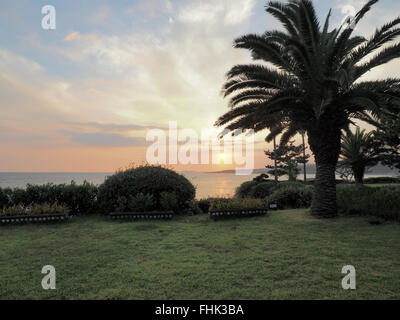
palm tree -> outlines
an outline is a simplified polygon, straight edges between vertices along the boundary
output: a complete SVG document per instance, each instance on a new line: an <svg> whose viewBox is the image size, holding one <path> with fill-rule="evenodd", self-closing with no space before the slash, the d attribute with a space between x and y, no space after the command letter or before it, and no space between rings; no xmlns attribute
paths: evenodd
<svg viewBox="0 0 400 320"><path fill-rule="evenodd" d="M275 156L274 158L274 178L275 182L278 182L278 177L277 164L277 160ZM274 135L273 140L273 150L274 154L275 154L277 150L276 145L276 138Z"/></svg>
<svg viewBox="0 0 400 320"><path fill-rule="evenodd" d="M329 25L330 11L321 29L311 0L290 0L286 3L271 1L265 9L282 23L285 31L267 31L263 35L249 34L236 39L234 43L235 48L242 48L250 51L254 60L261 60L263 64L236 65L228 72L223 91L225 97L230 96L230 110L219 118L215 125L225 127L231 131L238 129L271 130L267 138L271 140L275 135L282 134L280 144L284 145L301 130L307 131L310 148L314 155L316 166L315 190L311 210L312 215L319 217L333 217L337 214L336 197L335 170L341 148L341 131L348 128L354 118L370 122L372 115L385 114L390 117L398 113L400 97L400 79L362 82L357 80L371 69L384 64L400 56L400 44L390 44L400 33L400 17L380 27L370 39L359 36L352 36L355 27L364 16L378 0L369 1L356 15L349 24L330 30ZM372 57L367 58L383 46L386 46Z"/></svg>
<svg viewBox="0 0 400 320"><path fill-rule="evenodd" d="M374 166L380 161L379 144L374 137L373 132L366 133L365 130L361 130L358 127L355 133L350 132L343 136L341 147L339 166L349 168L353 171L354 178L356 183L362 184L365 171L368 167Z"/></svg>
<svg viewBox="0 0 400 320"><path fill-rule="evenodd" d="M395 121L392 119L386 117L382 117L379 119L377 119L377 128L374 132L374 135L377 140L381 142L381 163L387 166L396 168L400 170L400 121ZM400 117L400 112L398 116Z"/></svg>
<svg viewBox="0 0 400 320"><path fill-rule="evenodd" d="M306 132L305 130L301 130L299 131L302 138L303 153L303 157L304 161L302 162L303 164L304 183L308 182L307 181L307 179L306 166L308 161L307 158L306 153L305 136Z"/></svg>

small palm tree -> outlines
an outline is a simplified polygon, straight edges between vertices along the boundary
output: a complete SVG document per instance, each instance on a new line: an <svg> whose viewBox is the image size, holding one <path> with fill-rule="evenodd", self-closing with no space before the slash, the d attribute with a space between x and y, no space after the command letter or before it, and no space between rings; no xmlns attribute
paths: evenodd
<svg viewBox="0 0 400 320"><path fill-rule="evenodd" d="M392 79L362 82L358 80L371 69L382 65L400 56L400 44L390 44L400 33L400 17L380 27L370 39L359 36L353 36L354 29L364 16L378 0L370 0L349 23L331 31L329 27L330 11L323 26L320 26L311 0L290 0L286 3L270 1L266 10L281 22L285 31L268 31L261 35L251 34L243 36L235 40L234 47L250 50L253 59L265 63L234 66L227 74L227 81L223 87L224 97L231 97L229 104L230 110L219 118L215 125L223 126L232 131L238 129L270 130L269 140L282 133L280 145L284 145L301 130L306 131L310 148L314 155L316 166L315 188L311 211L314 216L323 217L332 217L337 214L335 172L336 166L340 152L342 130L347 129L355 118L371 123L372 115L384 114L390 117L398 113L400 97L400 79ZM370 55L380 49L378 54Z"/></svg>
<svg viewBox="0 0 400 320"><path fill-rule="evenodd" d="M342 139L340 159L339 166L349 168L352 170L356 183L362 184L364 175L367 168L375 166L380 161L379 144L374 137L373 132L366 133L365 130L361 130L358 127L355 133L349 132Z"/></svg>
<svg viewBox="0 0 400 320"><path fill-rule="evenodd" d="M382 164L393 168L394 167L400 170L400 121L391 119L386 117L382 117L379 119L377 119L377 130L374 131L374 135L377 140L381 142L381 162ZM400 119L400 112L399 117Z"/></svg>
<svg viewBox="0 0 400 320"><path fill-rule="evenodd" d="M306 155L306 151L305 136L306 132L305 130L301 130L299 131L302 138L303 156L303 161L299 162L303 164L303 171L304 178L303 180L305 184L307 181L307 173L306 168L308 161L309 156Z"/></svg>

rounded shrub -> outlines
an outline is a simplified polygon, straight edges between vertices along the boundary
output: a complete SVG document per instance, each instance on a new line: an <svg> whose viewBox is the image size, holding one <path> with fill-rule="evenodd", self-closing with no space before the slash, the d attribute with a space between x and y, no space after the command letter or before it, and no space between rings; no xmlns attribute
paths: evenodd
<svg viewBox="0 0 400 320"><path fill-rule="evenodd" d="M292 208L307 208L311 206L312 197L313 193L313 187L309 186L305 186L301 185L291 185L281 186L277 189L271 193L271 195L265 198L265 203L268 207L271 204L277 204L279 209Z"/></svg>
<svg viewBox="0 0 400 320"><path fill-rule="evenodd" d="M293 188L298 187L300 188L305 186L303 182L299 181L281 181L277 183L274 189L274 191L279 190L280 188L295 187Z"/></svg>
<svg viewBox="0 0 400 320"><path fill-rule="evenodd" d="M258 185L259 183L260 182L256 181L252 180L254 181L248 181L243 183L236 189L235 196L237 198L247 198L251 197L250 195L252 188Z"/></svg>
<svg viewBox="0 0 400 320"><path fill-rule="evenodd" d="M100 210L104 213L110 213L117 210L122 211L136 211L171 210L177 213L186 212L195 196L195 189L191 182L183 176L169 169L159 166L151 166L142 166L118 172L111 176L107 177L105 181L99 188L98 199L98 203Z"/></svg>
<svg viewBox="0 0 400 320"><path fill-rule="evenodd" d="M249 194L250 198L263 199L268 196L274 191L277 186L277 183L272 181L267 181L269 182L264 182L260 183L255 186L252 187Z"/></svg>
<svg viewBox="0 0 400 320"><path fill-rule="evenodd" d="M268 180L264 179L262 180L257 177L251 181L243 182L236 190L235 197L241 199L250 198L263 199L271 194L275 191L281 188L285 188L289 186L298 187L302 187L305 185L299 181L282 181L276 182L272 180Z"/></svg>

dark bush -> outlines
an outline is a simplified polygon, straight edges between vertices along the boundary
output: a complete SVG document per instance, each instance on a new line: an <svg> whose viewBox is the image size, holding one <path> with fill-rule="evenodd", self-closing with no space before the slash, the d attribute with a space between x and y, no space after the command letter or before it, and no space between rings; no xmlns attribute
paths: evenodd
<svg viewBox="0 0 400 320"><path fill-rule="evenodd" d="M51 185L53 184L39 185L33 185L29 184L26 186L24 198L22 201L25 205L34 204L50 203L54 203L61 198L61 195L56 195L54 191L56 189L62 190L59 186ZM17 202L21 201L14 201Z"/></svg>
<svg viewBox="0 0 400 320"><path fill-rule="evenodd" d="M260 183L255 186L253 186L249 193L249 198L263 199L268 196L276 189L279 184L275 182L271 181L267 181L269 182L264 182Z"/></svg>
<svg viewBox="0 0 400 320"><path fill-rule="evenodd" d="M400 221L400 187L396 186L372 187L357 185L341 185L337 187L337 201L339 213L343 215L357 215L374 216L388 220L396 220Z"/></svg>
<svg viewBox="0 0 400 320"><path fill-rule="evenodd" d="M141 166L139 167L118 172L115 174L106 178L105 182L99 187L98 202L103 213L110 213L115 211L118 207L118 199L124 197L128 200L140 193L153 196L154 200L154 209L160 210L165 203L165 193L173 194L176 198L175 213L181 213L189 207L189 202L194 200L195 192L194 186L183 176L171 170L158 166Z"/></svg>
<svg viewBox="0 0 400 320"><path fill-rule="evenodd" d="M138 194L132 196L128 198L127 205L122 211L123 212L147 212L155 210L155 201L153 195L149 194L138 193Z"/></svg>
<svg viewBox="0 0 400 320"><path fill-rule="evenodd" d="M253 178L253 181L255 181L259 183L263 182L272 181L270 180L269 179L269 175L267 174L263 174L265 173L258 175L257 177Z"/></svg>
<svg viewBox="0 0 400 320"><path fill-rule="evenodd" d="M245 198L249 198L252 188L258 185L260 183L257 181L252 180L254 181L248 181L243 183L236 189L235 196L236 198L240 198L244 199Z"/></svg>
<svg viewBox="0 0 400 320"><path fill-rule="evenodd" d="M202 199L197 202L198 206L202 211L204 213L208 213L214 203L229 202L233 201L232 200L231 198L208 198L206 199Z"/></svg>
<svg viewBox="0 0 400 320"><path fill-rule="evenodd" d="M190 200L192 201L188 201L187 206L183 211L183 214L189 215L193 215L202 214L203 212L198 205L198 201L194 200Z"/></svg>
<svg viewBox="0 0 400 320"><path fill-rule="evenodd" d="M9 189L7 190L11 204L12 205L24 204L26 205L31 204L27 202L27 194L25 189L17 188L13 188L15 189ZM39 201L34 203L38 203L39 205Z"/></svg>
<svg viewBox="0 0 400 320"><path fill-rule="evenodd" d="M279 181L274 189L274 191L275 191L281 188L292 187L303 187L305 186L302 182L298 181Z"/></svg>
<svg viewBox="0 0 400 320"><path fill-rule="evenodd" d="M89 183L85 181L82 185L78 185L74 183L55 186L53 194L57 197L61 197L55 200L59 203L67 205L70 209L72 214L87 214L94 213L98 211L97 204L96 199L97 201L98 188L96 185Z"/></svg>
<svg viewBox="0 0 400 320"><path fill-rule="evenodd" d="M396 177L371 177L369 178L365 178L364 180L364 184L400 184L400 178Z"/></svg>
<svg viewBox="0 0 400 320"><path fill-rule="evenodd" d="M292 208L306 208L310 207L312 199L313 191L313 187L300 184L292 185L289 184L285 185L279 185L279 188L275 189L270 196L266 197L264 201L265 201L267 208L271 204L277 204L279 209Z"/></svg>
<svg viewBox="0 0 400 320"><path fill-rule="evenodd" d="M276 182L272 180L261 180L256 178L251 181L243 182L236 190L235 197L241 199L250 198L263 199L271 194L275 191L281 188L284 188L288 186L305 186L301 181L284 181Z"/></svg>
<svg viewBox="0 0 400 320"><path fill-rule="evenodd" d="M209 209L214 210L239 210L244 209L242 210L257 209L263 209L265 208L265 204L263 200L259 199L251 199L247 198L249 199L231 199L227 200L225 199L212 201L211 208Z"/></svg>
<svg viewBox="0 0 400 320"><path fill-rule="evenodd" d="M9 192L7 192L7 189L4 189L0 188L0 211L3 207L7 207L11 205L11 202L9 196Z"/></svg>
<svg viewBox="0 0 400 320"><path fill-rule="evenodd" d="M39 205L47 203L56 203L67 206L72 214L83 214L94 213L96 210L96 202L98 187L85 181L82 185L78 185L73 182L70 184L65 184L55 185L51 184L41 185L27 185L26 189L17 188L11 189L10 188L4 189L0 193L1 198L1 194L6 195L8 202L7 206L22 205ZM2 201L6 201L4 197Z"/></svg>
<svg viewBox="0 0 400 320"><path fill-rule="evenodd" d="M307 179L307 181L305 183L302 181L303 184L309 185L313 185L315 180L316 179ZM336 184L345 184L349 182L344 181L346 180L340 179L335 179Z"/></svg>
<svg viewBox="0 0 400 320"><path fill-rule="evenodd" d="M179 210L177 196L172 192L162 192L160 195L160 208L166 211L175 211Z"/></svg>
<svg viewBox="0 0 400 320"><path fill-rule="evenodd" d="M209 209L210 209L211 203L209 199L203 199L199 200L197 204L198 204L198 206L202 211L204 213L208 213Z"/></svg>

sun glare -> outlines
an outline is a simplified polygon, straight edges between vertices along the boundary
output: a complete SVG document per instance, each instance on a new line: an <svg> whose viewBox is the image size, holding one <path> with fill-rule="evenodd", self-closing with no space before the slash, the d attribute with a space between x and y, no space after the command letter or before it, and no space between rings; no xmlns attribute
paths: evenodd
<svg viewBox="0 0 400 320"><path fill-rule="evenodd" d="M227 157L228 156L224 153L221 153L219 156L220 160L225 160Z"/></svg>

